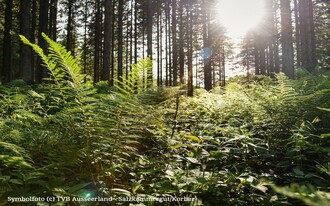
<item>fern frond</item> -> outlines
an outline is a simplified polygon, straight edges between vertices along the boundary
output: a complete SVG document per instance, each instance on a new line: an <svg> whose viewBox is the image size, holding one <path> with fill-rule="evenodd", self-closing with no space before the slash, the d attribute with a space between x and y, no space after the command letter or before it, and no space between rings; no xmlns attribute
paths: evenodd
<svg viewBox="0 0 330 206"><path fill-rule="evenodd" d="M120 91L126 94L130 94L139 93L143 91L147 88L152 86L150 81L147 80L152 76L149 75L153 74L149 71L152 70L152 60L148 57L144 59L139 59L137 63L131 65L132 69L129 73L127 79L120 81L116 79L115 81L117 84L115 87Z"/></svg>

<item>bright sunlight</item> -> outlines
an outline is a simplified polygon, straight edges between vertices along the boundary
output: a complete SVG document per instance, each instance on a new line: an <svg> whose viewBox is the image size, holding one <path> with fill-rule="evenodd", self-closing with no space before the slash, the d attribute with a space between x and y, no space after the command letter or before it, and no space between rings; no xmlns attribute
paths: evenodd
<svg viewBox="0 0 330 206"><path fill-rule="evenodd" d="M237 38L243 36L246 32L255 27L260 23L264 15L264 7L263 0L220 0L218 6L219 10L218 11L218 18L221 24L225 27L227 31L229 36L233 38Z"/></svg>

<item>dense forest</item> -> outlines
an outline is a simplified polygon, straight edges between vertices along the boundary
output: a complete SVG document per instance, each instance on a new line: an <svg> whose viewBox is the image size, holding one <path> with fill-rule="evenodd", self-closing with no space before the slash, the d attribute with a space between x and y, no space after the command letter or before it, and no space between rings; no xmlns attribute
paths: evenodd
<svg viewBox="0 0 330 206"><path fill-rule="evenodd" d="M235 23L241 31L248 22L238 13L246 13L251 16L258 12L256 5L249 7L247 1L232 0L234 6L230 10L225 7L230 0L5 0L0 2L0 206L5 205L83 205L197 205L305 205L322 206L330 204L330 0L265 0L248 2L259 2L263 15L254 26L244 31L239 37L230 32Z"/></svg>

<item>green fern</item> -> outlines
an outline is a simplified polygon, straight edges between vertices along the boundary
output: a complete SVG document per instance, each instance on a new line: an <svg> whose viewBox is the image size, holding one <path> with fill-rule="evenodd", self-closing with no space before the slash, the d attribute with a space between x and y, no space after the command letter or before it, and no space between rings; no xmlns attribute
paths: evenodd
<svg viewBox="0 0 330 206"><path fill-rule="evenodd" d="M45 55L42 49L37 45L32 43L22 36L20 36L22 41L26 44L31 46L41 58L50 73L50 77L49 80L56 86L56 90L60 93L61 98L63 102L63 108L60 112L48 117L50 121L56 122L60 124L66 124L62 126L72 132L73 137L78 144L87 145L79 152L86 153L87 164L92 177L95 177L92 173L92 163L95 158L93 155L93 142L98 141L97 135L93 133L98 124L99 119L95 113L97 100L91 96L97 91L87 83L84 83L85 74L81 74L81 70L73 56L62 46L52 40L43 33L42 35L48 44L48 55ZM35 96L35 92L31 92Z"/></svg>
<svg viewBox="0 0 330 206"><path fill-rule="evenodd" d="M137 63L131 65L132 68L128 75L127 79L122 80L124 81L115 80L117 83L116 88L120 91L124 92L126 94L134 94L139 93L152 86L152 83L149 81L152 68L152 60L148 57L144 59L139 59Z"/></svg>

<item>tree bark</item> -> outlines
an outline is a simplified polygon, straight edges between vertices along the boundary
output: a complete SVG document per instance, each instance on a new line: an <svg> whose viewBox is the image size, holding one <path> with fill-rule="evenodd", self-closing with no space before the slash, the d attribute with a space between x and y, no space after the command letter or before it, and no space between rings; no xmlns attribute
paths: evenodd
<svg viewBox="0 0 330 206"><path fill-rule="evenodd" d="M117 57L118 63L118 70L117 77L119 81L122 81L123 79L123 13L124 7L123 2L124 1L120 0L118 6L118 34L117 38L118 44L118 59Z"/></svg>
<svg viewBox="0 0 330 206"><path fill-rule="evenodd" d="M94 42L95 46L94 51L94 83L95 83L99 82L100 78L100 55L101 49L100 45L101 33L101 27L100 23L101 19L101 5L100 0L96 0L96 9L94 27L95 31Z"/></svg>
<svg viewBox="0 0 330 206"><path fill-rule="evenodd" d="M39 25L38 42L39 46L43 49L44 53L47 54L47 44L46 40L42 37L42 33L45 33L47 36L49 31L48 30L49 18L48 13L49 15L49 0L42 0L44 1L40 1L39 10ZM42 82L42 79L49 77L48 71L46 67L44 66L40 57L38 57L37 62L37 66L36 79L38 83Z"/></svg>
<svg viewBox="0 0 330 206"><path fill-rule="evenodd" d="M153 51L152 46L153 48L152 42L153 32L152 34L153 28L153 21L152 0L147 0L147 55L152 61L153 59ZM153 74L152 67L150 70L149 68L147 72L148 82L147 86L151 87L153 82Z"/></svg>
<svg viewBox="0 0 330 206"><path fill-rule="evenodd" d="M57 8L58 0L51 0L50 3L50 9L49 26L49 37L55 41L56 41L57 37Z"/></svg>
<svg viewBox="0 0 330 206"><path fill-rule="evenodd" d="M185 62L184 43L184 29L183 12L183 3L181 0L180 4L179 13L180 18L179 33L179 65L180 83L181 85L185 84L185 79L184 66Z"/></svg>
<svg viewBox="0 0 330 206"><path fill-rule="evenodd" d="M4 35L3 42L3 64L1 69L0 80L5 83L11 81L12 79L12 38L10 32L12 28L12 19L13 1L11 0L6 0L5 3L6 6L5 11Z"/></svg>
<svg viewBox="0 0 330 206"><path fill-rule="evenodd" d="M22 42L20 42L20 70L21 78L27 83L32 83L33 81L32 64L31 59L32 49L30 46L26 45ZM31 38L31 0L21 0L20 3L20 34L24 36L28 39L30 40Z"/></svg>
<svg viewBox="0 0 330 206"><path fill-rule="evenodd" d="M113 7L112 4L112 0L105 0L105 4L104 9L105 9L104 13L105 17L104 22L104 35L103 62L103 67L101 75L101 80L106 81L110 84L110 78L111 58L111 50L112 30L112 11Z"/></svg>
<svg viewBox="0 0 330 206"><path fill-rule="evenodd" d="M67 27L66 44L66 48L67 50L72 52L73 56L74 54L74 49L73 44L74 46L73 39L73 29L74 11L74 6L75 0L68 0L68 14Z"/></svg>
<svg viewBox="0 0 330 206"><path fill-rule="evenodd" d="M313 9L313 5L312 0L300 0L298 5L299 9L300 34L301 46L301 66L309 71L313 71L317 64L316 53L315 33L314 28Z"/></svg>
<svg viewBox="0 0 330 206"><path fill-rule="evenodd" d="M203 28L203 40L204 48L207 49L207 48L210 49L210 41L209 37L210 31L208 27L209 27L209 18L208 13L206 8L206 4L205 0L204 0L203 5L203 12L202 16ZM204 88L208 91L210 91L212 89L212 85L211 62L211 54L210 57L204 58Z"/></svg>
<svg viewBox="0 0 330 206"><path fill-rule="evenodd" d="M187 29L188 41L187 45L188 49L188 59L187 57L188 63L188 72L187 93L188 96L193 96L193 36L193 24L192 19L191 8L189 4L187 4Z"/></svg>
<svg viewBox="0 0 330 206"><path fill-rule="evenodd" d="M283 73L287 75L290 79L294 79L294 59L293 44L293 40L292 36L293 32L292 29L291 12L290 1L286 0L281 0L280 2L281 16L281 33L282 53L282 69Z"/></svg>
<svg viewBox="0 0 330 206"><path fill-rule="evenodd" d="M177 86L178 84L178 79L177 81L178 75L178 63L177 44L177 39L176 35L177 31L177 13L176 9L177 5L177 0L172 0L172 63L173 75L172 84L173 86Z"/></svg>

